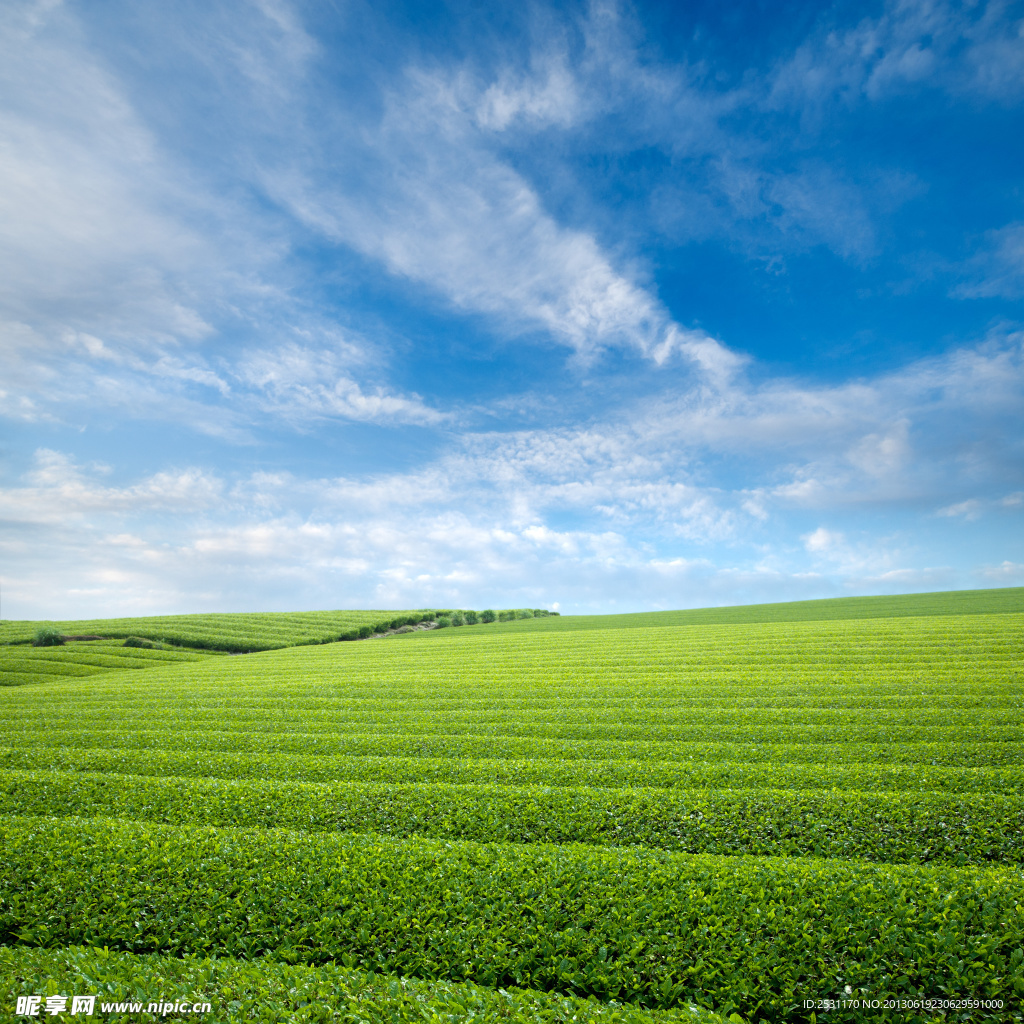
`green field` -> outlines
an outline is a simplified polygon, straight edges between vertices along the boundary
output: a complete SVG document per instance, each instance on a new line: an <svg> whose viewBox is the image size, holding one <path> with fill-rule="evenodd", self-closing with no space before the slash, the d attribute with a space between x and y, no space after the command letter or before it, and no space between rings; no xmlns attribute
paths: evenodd
<svg viewBox="0 0 1024 1024"><path fill-rule="evenodd" d="M185 649L149 649L124 646L124 641L101 640L68 643L62 646L36 647L25 644L0 646L0 686L14 686L95 675L112 671L137 670L184 662L198 662L217 655L213 652Z"/></svg>
<svg viewBox="0 0 1024 1024"><path fill-rule="evenodd" d="M288 647L235 657L181 650L143 651L96 642L5 651L69 668L1 689L0 752L0 1020L12 1020L18 995L96 994L99 1020L416 1021L766 1021L1023 1021L1024 992L1024 591L1019 589L629 616L542 618L409 634L392 639ZM160 999L210 1002L210 1014L144 1012ZM100 1012L100 1000L143 1007Z"/></svg>
<svg viewBox="0 0 1024 1024"><path fill-rule="evenodd" d="M329 642L353 629L384 623L411 612L381 611L332 611L327 612L218 614L140 617L116 619L66 620L52 623L61 633L75 635L94 634L110 638L124 638L135 636L189 648L241 652L272 650L291 646ZM30 621L0 621L0 644L28 644L42 623Z"/></svg>
<svg viewBox="0 0 1024 1024"><path fill-rule="evenodd" d="M1024 611L1024 587L968 591L957 591L875 597L850 597L793 602L609 615L555 617L539 623L517 622L498 623L496 628L504 630L528 628L557 629L628 628L681 625L711 625L735 623L819 621L832 619L848 620L905 617L994 614Z"/></svg>

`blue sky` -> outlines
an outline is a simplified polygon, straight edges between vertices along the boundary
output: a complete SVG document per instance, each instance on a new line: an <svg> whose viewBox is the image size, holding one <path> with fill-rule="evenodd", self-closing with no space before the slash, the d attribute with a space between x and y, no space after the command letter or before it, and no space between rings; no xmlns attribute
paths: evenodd
<svg viewBox="0 0 1024 1024"><path fill-rule="evenodd" d="M8 0L0 10L0 551L4 618L355 607L545 606L576 613L1024 584L1024 4L991 2L588 4L524 5L263 0L195 2Z"/></svg>

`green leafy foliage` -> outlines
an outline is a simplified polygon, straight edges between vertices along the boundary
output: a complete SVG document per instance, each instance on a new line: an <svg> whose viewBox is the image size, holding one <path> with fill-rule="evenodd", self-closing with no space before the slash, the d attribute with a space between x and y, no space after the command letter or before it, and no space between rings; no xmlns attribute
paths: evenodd
<svg viewBox="0 0 1024 1024"><path fill-rule="evenodd" d="M151 748L87 747L36 744L22 747L0 747L0 769L127 773L143 776L177 776L186 778L265 779L299 782L343 781L385 784L435 783L606 788L722 789L804 789L820 787L825 790L1013 794L1024 791L1024 767L964 768L930 765L755 763L727 761L640 761L627 759L465 758L404 757L373 754L355 756ZM59 744L60 732L49 732L49 742Z"/></svg>
<svg viewBox="0 0 1024 1024"><path fill-rule="evenodd" d="M52 626L42 626L36 631L32 642L34 647L48 647L61 646L65 644L65 637L59 630Z"/></svg>
<svg viewBox="0 0 1024 1024"><path fill-rule="evenodd" d="M572 1024L583 1020L600 1024L726 1024L725 1018L694 1005L671 1011L650 1011L620 1003L599 1004L592 1000L528 990L494 990L467 983L455 984L438 980L426 981L347 969L334 964L312 966L263 961L135 954L73 946L62 950L0 946L0 1005L14 1005L19 995L43 992L93 992L111 1004L133 999L147 1008L151 1003L210 1001L215 1020L232 1024L255 1021L265 1024L320 1022L335 1024L455 1024ZM103 1014L103 1020L119 1022L175 1019L142 1012ZM735 1014L729 1020L744 1024Z"/></svg>
<svg viewBox="0 0 1024 1024"><path fill-rule="evenodd" d="M128 637L123 644L124 647L143 649L161 649L163 645L157 643L140 637Z"/></svg>
<svg viewBox="0 0 1024 1024"><path fill-rule="evenodd" d="M942 862L954 864L1024 864L1024 796L769 790L641 790L426 784L369 785L352 783L304 784L248 780L153 778L96 773L12 772L0 781L0 814L36 816L89 815L192 825L301 828L310 831L374 832L390 836L526 843L581 843L605 846L635 845L694 853L851 858L882 862Z"/></svg>
<svg viewBox="0 0 1024 1024"><path fill-rule="evenodd" d="M934 994L936 979L965 996L1013 1001L1024 993L1024 967L1012 957L1024 941L1024 882L1019 871L876 865L847 861L688 856L645 850L459 843L265 830L190 828L93 819L17 819L0 822L6 879L0 903L0 942L44 946L99 945L131 952L191 952L312 964L334 962L363 970L431 976L495 987L521 986L665 1008L686 1000L726 1012L743 1007L747 1015L794 1021L807 991L834 995L847 978L868 992L909 999Z"/></svg>

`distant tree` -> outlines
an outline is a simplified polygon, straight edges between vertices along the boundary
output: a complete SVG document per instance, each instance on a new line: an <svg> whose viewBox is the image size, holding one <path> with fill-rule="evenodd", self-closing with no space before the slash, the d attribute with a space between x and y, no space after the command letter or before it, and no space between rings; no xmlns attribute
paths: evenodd
<svg viewBox="0 0 1024 1024"><path fill-rule="evenodd" d="M497 617L495 611L488 609L480 613L480 620L484 623L490 623L495 621Z"/></svg>

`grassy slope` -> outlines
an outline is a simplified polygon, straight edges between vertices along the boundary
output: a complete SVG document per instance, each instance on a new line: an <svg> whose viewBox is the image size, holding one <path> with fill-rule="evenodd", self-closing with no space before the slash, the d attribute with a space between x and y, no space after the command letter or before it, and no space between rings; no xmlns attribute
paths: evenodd
<svg viewBox="0 0 1024 1024"><path fill-rule="evenodd" d="M122 641L89 641L69 643L63 646L37 648L29 645L0 646L0 686L13 686L54 681L61 678L88 676L112 672L153 668L162 665L201 661L218 655L213 652L185 650L154 650L143 648L125 648Z"/></svg>
<svg viewBox="0 0 1024 1024"><path fill-rule="evenodd" d="M284 647L325 642L352 628L380 623L411 612L400 611L340 610L287 613L217 613L168 616L131 617L115 619L65 620L51 623L65 635L97 635L114 638L135 636L197 648L209 648L234 651L279 649ZM32 639L42 621L0 621L0 644L22 644Z"/></svg>
<svg viewBox="0 0 1024 1024"><path fill-rule="evenodd" d="M970 1019L1016 1021L1024 976L1008 949L1021 943L1020 814L1017 778L1024 761L1024 614L1011 608L1017 591L948 595L967 606L962 615L849 619L670 625L631 618L632 629L602 627L549 633L559 619L446 630L384 641L300 648L62 680L0 692L0 821L13 885L0 955L0 992L20 993L61 954L31 947L111 946L110 963L60 968L60 975L126 986L145 966L138 953L196 948L238 956L257 920L273 959L310 923L340 911L352 878L373 895L403 885L410 897L338 924L299 957L316 964L329 938L339 968L294 968L257 959L233 981L234 961L168 961L160 976L200 972L214 997L267 1011L244 1019L462 1020L592 1019L580 1004L562 1009L550 995L522 1011L495 993L494 984L592 992L605 1000L620 982L651 1006L699 1002L775 1022L805 1021L799 999L841 994L844 978L876 995L1002 994L1015 1008ZM424 1006L390 981L372 982L372 1008L346 997L320 1019L304 997L286 1013L296 982L333 991L362 986L366 969L449 979L411 984ZM652 924L657 877L667 899L686 899L687 928ZM205 935L185 902L197 892L223 917ZM229 889L247 871L255 873L244 927ZM490 951L490 933L476 927L483 906L503 936ZM76 862L57 888L60 843ZM117 878L122 910L109 901L107 877ZM858 1010L830 1020L883 1019ZM634 915L613 935L611 917ZM666 799L633 786L666 787ZM244 1018L224 1003L222 1019Z"/></svg>
<svg viewBox="0 0 1024 1024"><path fill-rule="evenodd" d="M495 623L494 628L501 630L555 630L596 629L741 623L818 621L951 615L994 614L1024 612L1024 587L981 590L941 592L905 595L839 598L808 601L607 615L557 616L540 619Z"/></svg>

